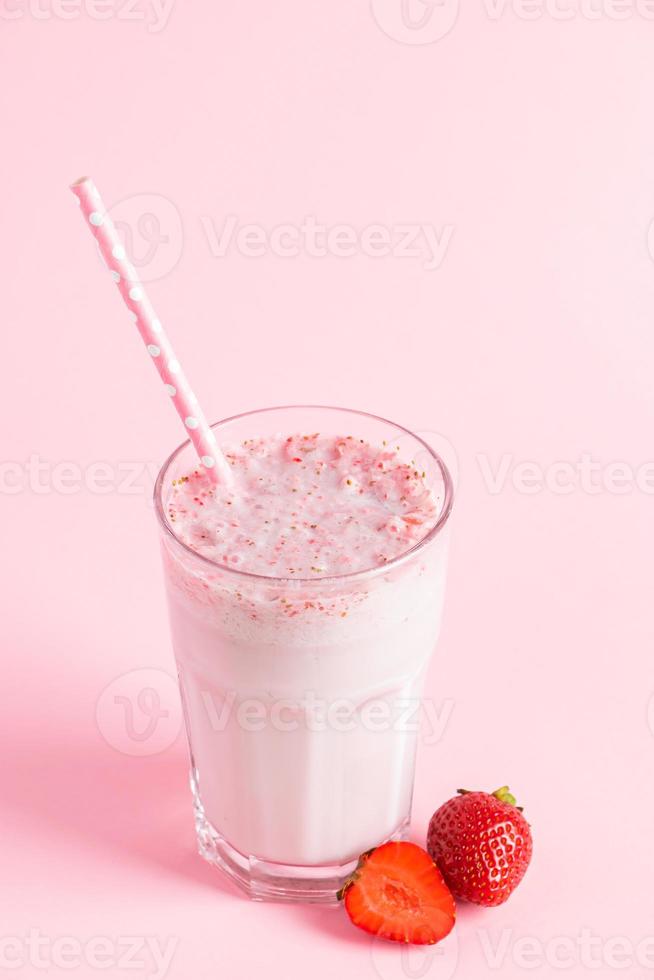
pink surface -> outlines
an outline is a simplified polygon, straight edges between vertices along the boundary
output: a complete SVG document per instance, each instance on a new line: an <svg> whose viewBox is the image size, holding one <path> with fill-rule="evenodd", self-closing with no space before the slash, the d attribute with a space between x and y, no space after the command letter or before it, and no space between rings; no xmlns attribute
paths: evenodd
<svg viewBox="0 0 654 980"><path fill-rule="evenodd" d="M11 2L2 5L1 51L3 343L1 504L3 515L2 881L2 953L22 979L77 963L76 977L160 976L146 950L133 952L140 969L128 969L124 937L156 938L172 953L167 978L272 977L445 978L642 975L653 963L654 692L651 600L654 488L652 355L654 172L654 23L646 3L549 4L483 3L431 8L411 0L414 27L402 22L400 0L149 5ZM509 905L490 911L462 908L451 944L425 957L369 942L337 912L248 904L196 857L150 489L155 468L179 440L180 431L78 218L67 184L85 171L94 173L210 418L291 400L341 404L382 414L452 446L460 466L444 630L427 686L441 726L426 723L418 761L413 837L422 841L431 812L459 785L493 788L508 781L525 805L536 838L533 866ZM35 957L25 946L30 929L43 942Z"/></svg>

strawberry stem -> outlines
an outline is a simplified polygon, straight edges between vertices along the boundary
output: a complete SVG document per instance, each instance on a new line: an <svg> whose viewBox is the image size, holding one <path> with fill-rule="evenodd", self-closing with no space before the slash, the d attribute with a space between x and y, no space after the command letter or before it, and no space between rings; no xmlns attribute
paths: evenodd
<svg viewBox="0 0 654 980"><path fill-rule="evenodd" d="M510 792L508 786L502 786L491 794L500 801L515 807L517 804L516 798Z"/></svg>
<svg viewBox="0 0 654 980"><path fill-rule="evenodd" d="M517 802L515 797L509 790L509 786L503 786L494 791L491 795L500 801L515 807L522 813L523 808L517 806ZM474 792L466 789L457 789L457 794L464 795Z"/></svg>

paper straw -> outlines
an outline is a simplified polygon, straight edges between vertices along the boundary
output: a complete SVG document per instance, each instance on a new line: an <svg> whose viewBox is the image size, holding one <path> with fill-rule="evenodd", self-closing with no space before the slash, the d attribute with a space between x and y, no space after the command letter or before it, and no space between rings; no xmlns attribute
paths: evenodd
<svg viewBox="0 0 654 980"><path fill-rule="evenodd" d="M138 329L167 392L186 428L202 464L214 482L232 483L232 475L228 464L218 447L215 437L187 380L180 363L131 262L93 181L84 176L70 186L77 199L88 226L95 238L101 254Z"/></svg>

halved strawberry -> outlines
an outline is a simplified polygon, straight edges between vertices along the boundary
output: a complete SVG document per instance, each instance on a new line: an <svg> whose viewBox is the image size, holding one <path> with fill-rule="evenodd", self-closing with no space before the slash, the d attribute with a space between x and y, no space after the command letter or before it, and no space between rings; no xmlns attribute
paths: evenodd
<svg viewBox="0 0 654 980"><path fill-rule="evenodd" d="M361 855L358 867L339 892L339 898L344 898L345 909L352 922L361 929L387 940L415 944L433 944L444 938L454 927L456 911L454 900L439 870L427 852L417 845L409 842L389 842Z"/></svg>

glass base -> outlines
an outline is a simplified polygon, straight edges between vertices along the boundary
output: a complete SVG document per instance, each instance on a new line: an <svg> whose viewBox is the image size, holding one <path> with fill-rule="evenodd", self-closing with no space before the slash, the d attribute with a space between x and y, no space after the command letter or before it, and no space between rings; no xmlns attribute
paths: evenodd
<svg viewBox="0 0 654 980"><path fill-rule="evenodd" d="M244 855L227 842L206 818L197 790L191 779L194 800L195 820L199 853L208 862L218 868L240 887L250 899L256 901L299 902L334 906L338 905L337 893L357 865L359 857L340 865L318 866L299 866L282 864L263 860L251 855ZM408 816L387 840L405 840L408 833L409 821Z"/></svg>

